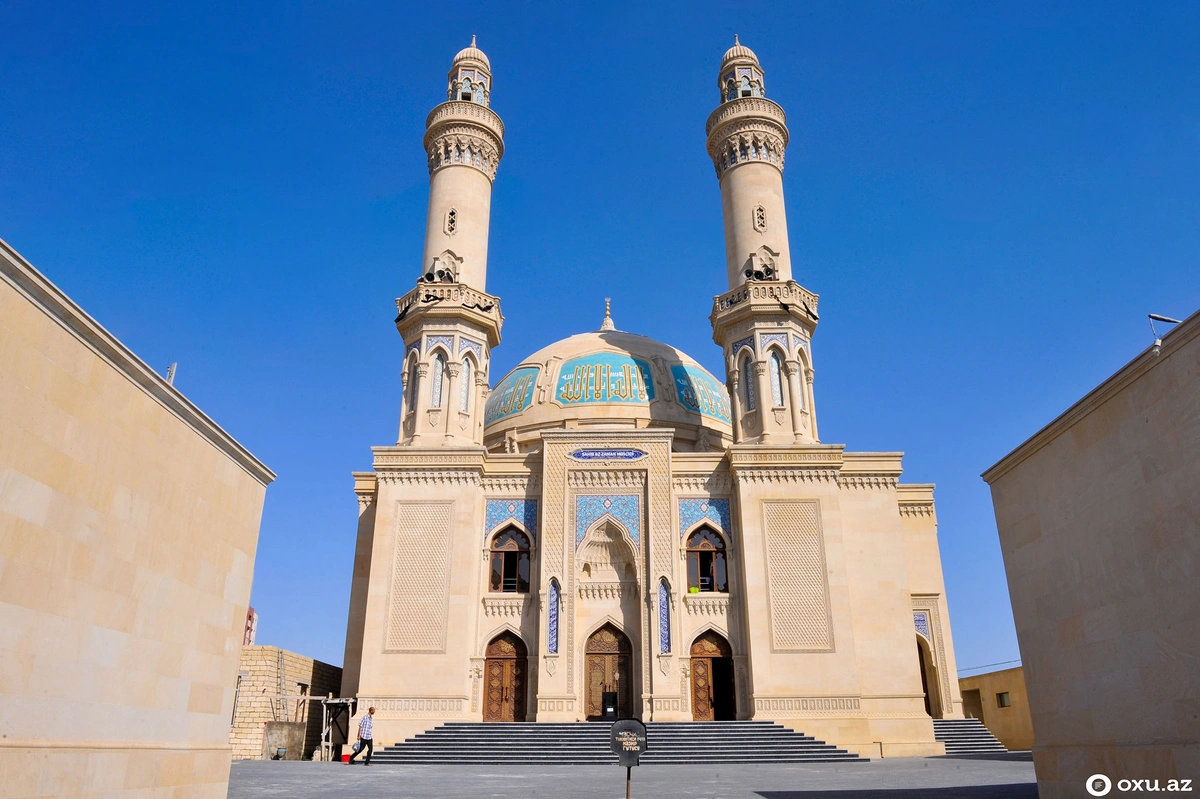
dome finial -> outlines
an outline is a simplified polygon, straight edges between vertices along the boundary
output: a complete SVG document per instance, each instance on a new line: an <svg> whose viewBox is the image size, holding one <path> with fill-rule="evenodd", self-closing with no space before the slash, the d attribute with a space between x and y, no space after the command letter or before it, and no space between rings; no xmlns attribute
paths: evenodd
<svg viewBox="0 0 1200 799"><path fill-rule="evenodd" d="M738 38L738 34L735 33L735 46L739 45L740 43Z"/></svg>
<svg viewBox="0 0 1200 799"><path fill-rule="evenodd" d="M601 331L615 331L615 325L611 317L611 298L605 297L605 315L600 328Z"/></svg>
<svg viewBox="0 0 1200 799"><path fill-rule="evenodd" d="M476 47L476 36L477 35L473 34L472 35L471 47ZM736 41L736 33L735 35L735 43Z"/></svg>

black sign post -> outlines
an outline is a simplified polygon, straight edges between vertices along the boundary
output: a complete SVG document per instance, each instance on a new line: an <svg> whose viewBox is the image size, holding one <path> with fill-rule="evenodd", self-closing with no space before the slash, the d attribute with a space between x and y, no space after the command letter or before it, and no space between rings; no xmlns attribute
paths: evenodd
<svg viewBox="0 0 1200 799"><path fill-rule="evenodd" d="M626 799L630 799L631 781L631 767L639 765L639 756L647 750L647 733L645 725L641 721L634 719L624 719L615 722L611 727L610 736L611 750L619 756L619 764L627 768Z"/></svg>

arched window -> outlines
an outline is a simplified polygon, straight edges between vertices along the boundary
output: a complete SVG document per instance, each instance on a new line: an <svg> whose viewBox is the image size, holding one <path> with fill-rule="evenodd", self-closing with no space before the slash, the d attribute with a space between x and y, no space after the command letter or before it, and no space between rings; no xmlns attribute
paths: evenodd
<svg viewBox="0 0 1200 799"><path fill-rule="evenodd" d="M491 567L490 592L505 592L528 593L530 572L530 547L528 538L516 529L509 528L496 536L493 540L491 548Z"/></svg>
<svg viewBox="0 0 1200 799"><path fill-rule="evenodd" d="M695 589L701 592L727 592L727 565L724 541L717 533L706 527L702 527L689 537L687 545L688 578L689 592Z"/></svg>
<svg viewBox="0 0 1200 799"><path fill-rule="evenodd" d="M782 366L777 352L771 352L769 359L769 368L773 407L784 407L784 402L783 395Z"/></svg>
<svg viewBox="0 0 1200 799"><path fill-rule="evenodd" d="M664 654L671 652L670 641L670 607L669 602L670 596L669 587L666 578L661 578L658 590L659 634L659 651Z"/></svg>
<svg viewBox="0 0 1200 799"><path fill-rule="evenodd" d="M460 98L464 101L470 101L472 98L472 81L468 78L464 78L461 89Z"/></svg>
<svg viewBox="0 0 1200 799"><path fill-rule="evenodd" d="M445 375L445 361L442 355L439 354L435 356L433 363L431 386L431 408L438 409L442 407L442 403L444 390L443 383Z"/></svg>
<svg viewBox="0 0 1200 799"><path fill-rule="evenodd" d="M464 357L460 377L459 410L463 412L469 412L472 380L472 371L471 360Z"/></svg>
<svg viewBox="0 0 1200 799"><path fill-rule="evenodd" d="M742 77L740 84L740 92L742 97L750 97L752 93L749 77Z"/></svg>
<svg viewBox="0 0 1200 799"><path fill-rule="evenodd" d="M549 585L547 639L547 654L558 654L558 627L560 599L560 591L557 579L552 578Z"/></svg>
<svg viewBox="0 0 1200 799"><path fill-rule="evenodd" d="M744 398L747 411L752 411L756 409L755 385L754 386L755 377L753 373L751 358L748 356L742 359L740 371L740 375L744 390Z"/></svg>
<svg viewBox="0 0 1200 799"><path fill-rule="evenodd" d="M733 79L731 78L726 81L725 87L726 89L726 101L736 99L737 93L736 85Z"/></svg>
<svg viewBox="0 0 1200 799"><path fill-rule="evenodd" d="M417 360L413 357L408 368L408 373L406 389L406 395L404 403L406 413L415 409L417 395L418 393L418 377Z"/></svg>

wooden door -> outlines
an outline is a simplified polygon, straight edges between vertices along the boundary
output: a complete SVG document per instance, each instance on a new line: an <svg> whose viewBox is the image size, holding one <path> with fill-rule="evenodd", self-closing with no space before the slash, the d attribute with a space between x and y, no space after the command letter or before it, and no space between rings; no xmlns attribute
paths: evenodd
<svg viewBox="0 0 1200 799"><path fill-rule="evenodd" d="M709 631L694 640L690 652L693 719L697 721L707 721L733 719L736 715L732 668L732 651L727 641L717 633Z"/></svg>
<svg viewBox="0 0 1200 799"><path fill-rule="evenodd" d="M585 655L586 717L591 721L603 716L602 693L614 690L617 694L617 713L620 718L632 717L632 648L627 637L611 625L606 625L594 633L588 640Z"/></svg>
<svg viewBox="0 0 1200 799"><path fill-rule="evenodd" d="M484 721L491 722L525 721L527 653L523 643L515 634L506 632L492 641L487 648L485 664L485 696Z"/></svg>

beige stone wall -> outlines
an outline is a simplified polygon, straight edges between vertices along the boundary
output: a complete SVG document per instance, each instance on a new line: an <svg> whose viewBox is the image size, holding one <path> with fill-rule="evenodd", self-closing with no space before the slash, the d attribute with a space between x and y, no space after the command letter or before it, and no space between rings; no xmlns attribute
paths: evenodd
<svg viewBox="0 0 1200 799"><path fill-rule="evenodd" d="M229 773L228 729L265 489L274 475L9 248L0 241L0 673L0 797L65 796L224 797Z"/></svg>
<svg viewBox="0 0 1200 799"><path fill-rule="evenodd" d="M1009 750L1030 750L1034 743L1034 737L1028 697L1022 668L1018 667L959 679L960 691L965 695L971 691L977 691L980 699L979 716L972 716L980 719L994 736ZM999 707L998 695L1002 693L1007 693L1010 704L1006 707Z"/></svg>
<svg viewBox="0 0 1200 799"><path fill-rule="evenodd" d="M1037 742L1033 749L1042 799L1081 795L1084 778L1101 772L1113 779L1195 778L1200 772L1200 723L1196 722L1200 687L1200 594L1196 586L1196 566L1200 559L1200 314L1195 314L1164 338L1160 354L1147 350L983 475L991 488Z"/></svg>
<svg viewBox="0 0 1200 799"><path fill-rule="evenodd" d="M339 696L343 669L295 653L270 646L243 646L238 671L237 696L229 738L233 759L263 759L264 724L270 721L301 722L306 725L302 759L310 759L313 749L319 746L322 720L322 708L319 702L299 699L303 696L318 697Z"/></svg>

